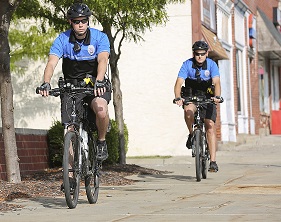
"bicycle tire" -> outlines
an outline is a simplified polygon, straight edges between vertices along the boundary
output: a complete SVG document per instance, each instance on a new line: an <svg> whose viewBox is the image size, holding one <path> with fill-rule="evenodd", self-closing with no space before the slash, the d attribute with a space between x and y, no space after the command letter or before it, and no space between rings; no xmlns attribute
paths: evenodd
<svg viewBox="0 0 281 222"><path fill-rule="evenodd" d="M202 162L202 177L203 179L207 179L207 174L209 166L209 158L206 153L206 156L203 161L205 162Z"/></svg>
<svg viewBox="0 0 281 222"><path fill-rule="evenodd" d="M208 170L209 162L208 163L209 155L208 146L206 138L206 134L203 134L202 136L203 144L202 149L203 147L202 152L202 178L205 179L207 178L207 174Z"/></svg>
<svg viewBox="0 0 281 222"><path fill-rule="evenodd" d="M65 134L64 139L64 145L63 166L63 176L64 192L67 205L70 209L74 209L77 205L79 194L80 184L80 180L79 159L79 154L80 156L79 149L79 142L77 134L74 132L70 131ZM76 185L73 190L70 187L70 185L69 172L73 172L73 177L76 184ZM71 169L69 166L70 153L69 151L71 147L72 145L73 151L73 165Z"/></svg>
<svg viewBox="0 0 281 222"><path fill-rule="evenodd" d="M200 182L201 180L202 165L201 158L201 154L202 142L201 137L202 139L201 134L203 133L199 130L196 130L195 133L195 138L194 142L195 148L195 160L196 174L196 178L197 182Z"/></svg>
<svg viewBox="0 0 281 222"><path fill-rule="evenodd" d="M99 168L98 163L96 158L97 150L96 144L93 140L92 143L92 148L89 157L89 161L92 165L90 170L91 174L86 176L85 179L85 187L88 201L90 204L94 204L97 202L99 191Z"/></svg>

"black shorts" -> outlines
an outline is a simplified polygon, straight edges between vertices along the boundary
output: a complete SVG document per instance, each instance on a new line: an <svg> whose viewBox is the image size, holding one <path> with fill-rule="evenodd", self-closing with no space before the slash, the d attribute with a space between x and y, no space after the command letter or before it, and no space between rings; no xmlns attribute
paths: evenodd
<svg viewBox="0 0 281 222"><path fill-rule="evenodd" d="M215 124L217 115L217 109L215 104L209 104L211 103L203 105L203 110L201 112L202 115L201 116L202 118L207 119L211 119Z"/></svg>
<svg viewBox="0 0 281 222"><path fill-rule="evenodd" d="M63 125L64 125L70 122L71 120L72 104L72 100L71 96L74 96L67 93L65 93L61 95L61 121ZM95 97L96 96L86 96L82 94L78 95L75 95L76 102L77 120L83 118L84 112L83 105L85 105L85 103L90 104L91 102ZM94 111L90 108L88 107L87 115L89 119L90 123L91 122L95 121L95 115ZM111 99L111 92L107 91L100 97L103 98L109 103Z"/></svg>

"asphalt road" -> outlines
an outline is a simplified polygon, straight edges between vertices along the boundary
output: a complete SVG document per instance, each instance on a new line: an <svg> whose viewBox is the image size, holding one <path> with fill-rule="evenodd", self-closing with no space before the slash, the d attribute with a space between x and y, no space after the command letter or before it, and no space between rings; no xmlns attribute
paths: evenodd
<svg viewBox="0 0 281 222"><path fill-rule="evenodd" d="M58 221L62 222L67 221L132 221L136 222L143 221L238 221L281 221L281 214L281 136L256 137L248 143L241 145L220 145L217 154L217 160L220 172L208 174L208 178L196 183L194 159L190 156L173 157L166 159L128 159L127 162L154 169L171 171L163 175L137 175L130 177L138 181L133 185L117 187L101 187L98 204L89 205L85 196L81 197L76 209L68 209L63 197L30 199L18 199L12 203L24 205L23 209L6 213L0 213L0 222L7 222L19 221L24 222Z"/></svg>

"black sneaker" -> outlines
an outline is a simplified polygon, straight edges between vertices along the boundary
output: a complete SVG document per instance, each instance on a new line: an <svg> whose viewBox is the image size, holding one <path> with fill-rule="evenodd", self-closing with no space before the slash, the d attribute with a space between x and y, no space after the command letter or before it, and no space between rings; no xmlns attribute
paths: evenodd
<svg viewBox="0 0 281 222"><path fill-rule="evenodd" d="M218 167L216 161L211 161L210 163L209 170L207 171L212 172L217 172L218 171Z"/></svg>
<svg viewBox="0 0 281 222"><path fill-rule="evenodd" d="M189 149L193 148L192 147L192 134L189 134L188 139L186 143L186 147Z"/></svg>
<svg viewBox="0 0 281 222"><path fill-rule="evenodd" d="M103 141L101 141L97 140L97 160L99 161L103 161L107 159L108 157L107 145L105 140Z"/></svg>
<svg viewBox="0 0 281 222"><path fill-rule="evenodd" d="M76 180L74 178L70 177L69 176L70 189L70 193L73 194L76 187ZM64 192L64 184L61 184L61 191Z"/></svg>

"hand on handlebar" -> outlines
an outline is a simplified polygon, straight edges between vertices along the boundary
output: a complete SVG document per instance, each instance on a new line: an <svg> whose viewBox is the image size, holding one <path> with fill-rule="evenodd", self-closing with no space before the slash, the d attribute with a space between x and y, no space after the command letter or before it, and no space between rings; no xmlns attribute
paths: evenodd
<svg viewBox="0 0 281 222"><path fill-rule="evenodd" d="M223 103L224 100L223 97L219 96L216 96L211 98L216 104L220 103Z"/></svg>
<svg viewBox="0 0 281 222"><path fill-rule="evenodd" d="M184 101L184 99L180 97L176 98L173 100L173 103L177 104L178 106L182 106Z"/></svg>
<svg viewBox="0 0 281 222"><path fill-rule="evenodd" d="M41 86L36 89L36 93L38 93L45 97L47 97L49 94L50 89L51 91L51 87L50 83L46 82L44 82Z"/></svg>
<svg viewBox="0 0 281 222"><path fill-rule="evenodd" d="M96 80L95 86L94 89L95 89L94 91L94 95L97 96L102 96L106 91L106 81L104 80L100 81L102 80Z"/></svg>

